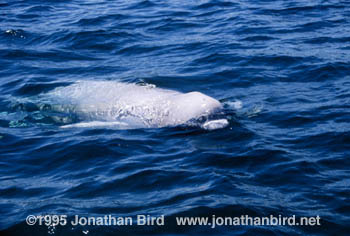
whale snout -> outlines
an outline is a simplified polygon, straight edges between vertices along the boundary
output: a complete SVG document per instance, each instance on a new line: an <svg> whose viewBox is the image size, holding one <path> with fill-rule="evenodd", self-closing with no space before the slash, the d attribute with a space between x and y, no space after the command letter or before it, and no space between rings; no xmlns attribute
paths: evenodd
<svg viewBox="0 0 350 236"><path fill-rule="evenodd" d="M212 113L217 110L221 109L222 107L221 103L217 100L211 97L199 92L191 92L183 94L179 94L173 97L172 102L172 109L171 113L173 118L176 117L176 119L172 119L170 123L184 123L194 118L199 118L197 117L208 115Z"/></svg>

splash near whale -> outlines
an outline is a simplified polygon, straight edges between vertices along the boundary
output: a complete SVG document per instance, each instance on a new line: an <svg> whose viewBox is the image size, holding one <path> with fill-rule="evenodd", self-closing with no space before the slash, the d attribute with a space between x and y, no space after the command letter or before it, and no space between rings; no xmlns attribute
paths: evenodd
<svg viewBox="0 0 350 236"><path fill-rule="evenodd" d="M221 119L211 120L207 118L211 115L221 110L223 105L217 100L199 92L195 92L183 93L171 90L158 88L153 85L140 85L132 83L126 83L111 81L79 81L67 86L58 87L47 93L39 95L40 100L46 104L50 104L50 109L61 114L65 114L70 117L74 116L79 122L71 122L71 118L64 121L65 116L56 116L56 119L61 119L63 128L82 127L111 126L125 129L140 128L156 128L176 126L188 123L200 118L205 120L201 125L202 128L210 130L224 127L228 125L227 119Z"/></svg>

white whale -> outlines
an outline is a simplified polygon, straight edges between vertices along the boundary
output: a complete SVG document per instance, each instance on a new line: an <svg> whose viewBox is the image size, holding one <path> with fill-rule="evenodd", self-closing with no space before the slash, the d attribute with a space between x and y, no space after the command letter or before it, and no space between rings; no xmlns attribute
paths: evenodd
<svg viewBox="0 0 350 236"><path fill-rule="evenodd" d="M145 85L143 86L132 83L126 83L111 81L79 81L64 87L59 87L50 92L41 95L42 100L50 103L53 110L63 113L76 115L81 122L79 123L66 125L62 127L66 127L117 126L121 128L156 128L180 125L200 117L207 116L223 108L218 100L199 92L195 92L183 93L166 89L157 88L153 85ZM226 126L229 122L225 119L212 121L208 121L202 126L206 129L220 128Z"/></svg>

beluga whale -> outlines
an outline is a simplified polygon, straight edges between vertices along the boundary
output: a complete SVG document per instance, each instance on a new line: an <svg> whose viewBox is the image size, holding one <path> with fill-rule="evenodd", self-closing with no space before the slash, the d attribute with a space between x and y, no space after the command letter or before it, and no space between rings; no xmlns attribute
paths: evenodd
<svg viewBox="0 0 350 236"><path fill-rule="evenodd" d="M193 123L201 119L201 127L210 130L224 127L228 125L227 119L218 119L210 120L209 117L222 109L222 104L217 100L200 92L192 92L184 93L172 90L159 88L153 85L147 84L141 85L134 83L130 83L111 81L78 81L66 86L58 87L46 93L40 94L39 97L42 104L49 104L49 111L61 114L55 119L62 121L61 128L108 126L113 126L122 129L149 128L155 128L170 127ZM67 117L74 117L74 119L63 119Z"/></svg>

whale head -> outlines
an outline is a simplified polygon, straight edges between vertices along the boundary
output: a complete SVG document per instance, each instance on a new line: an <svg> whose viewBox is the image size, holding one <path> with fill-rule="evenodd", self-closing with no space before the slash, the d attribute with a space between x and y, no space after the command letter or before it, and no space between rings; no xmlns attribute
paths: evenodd
<svg viewBox="0 0 350 236"><path fill-rule="evenodd" d="M175 95L172 99L172 104L170 112L172 114L167 122L170 124L181 124L193 119L197 118L201 116L205 116L210 114L217 110L221 109L222 107L221 103L217 100L211 97L206 95L199 92L190 92L188 93Z"/></svg>

